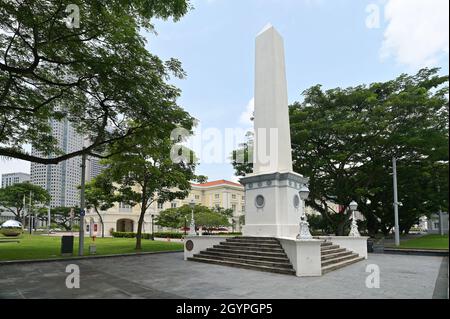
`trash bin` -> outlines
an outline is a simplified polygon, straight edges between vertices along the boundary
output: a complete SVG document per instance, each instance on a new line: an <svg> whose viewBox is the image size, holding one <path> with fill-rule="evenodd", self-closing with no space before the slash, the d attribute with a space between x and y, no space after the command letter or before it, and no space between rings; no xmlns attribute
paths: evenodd
<svg viewBox="0 0 450 319"><path fill-rule="evenodd" d="M73 254L73 250L74 236L62 236L61 239L61 255L64 256L72 256Z"/></svg>

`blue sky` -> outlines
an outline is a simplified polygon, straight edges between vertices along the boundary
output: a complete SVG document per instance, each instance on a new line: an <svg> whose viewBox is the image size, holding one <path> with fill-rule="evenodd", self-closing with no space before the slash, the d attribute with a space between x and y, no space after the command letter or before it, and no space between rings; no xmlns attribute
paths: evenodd
<svg viewBox="0 0 450 319"><path fill-rule="evenodd" d="M443 73L448 74L448 42L441 40L449 34L439 26L448 22L448 9L439 23L428 27L422 23L431 22L449 1L423 0L393 0L402 3L391 5L386 1L332 0L198 0L193 3L195 9L177 23L158 21L155 26L159 36L147 35L149 49L164 58L175 57L181 60L188 75L186 79L174 82L184 91L179 103L201 122L202 128L217 128L222 131L226 128L249 127L241 118L253 96L254 44L256 35L269 21L284 37L289 102L301 99L301 92L314 84L321 84L326 88L351 86L378 81L389 80L404 72L415 72L422 66L441 66ZM231 179L234 173L229 163L208 164L202 163L198 171L211 179ZM434 51L410 57L401 52L419 50L422 46L438 47ZM376 20L371 19L376 12L373 8L379 8L379 25L369 23ZM428 42L436 37L438 44L444 41L441 46ZM410 30L418 25L423 25L418 31ZM421 37L420 32L429 31L428 35Z"/></svg>
<svg viewBox="0 0 450 319"><path fill-rule="evenodd" d="M191 3L196 7L177 23L170 21L154 21L157 34L145 34L148 49L165 60L174 57L179 59L188 75L186 79L173 81L183 91L179 103L195 117L200 120L202 130L209 128L224 132L225 128L249 128L249 104L253 98L254 44L256 34L270 21L284 38L289 102L301 99L301 92L314 84L321 84L326 88L351 86L392 79L404 72L413 73L423 66L440 66L443 73L448 74L448 31L449 27L448 0L387 0L383 1L345 0L196 0ZM215 164L201 163L197 172L208 176L209 180L220 179L232 179L233 171L230 164L223 161ZM29 164L14 160L5 162L0 160L0 173L19 171L29 171Z"/></svg>

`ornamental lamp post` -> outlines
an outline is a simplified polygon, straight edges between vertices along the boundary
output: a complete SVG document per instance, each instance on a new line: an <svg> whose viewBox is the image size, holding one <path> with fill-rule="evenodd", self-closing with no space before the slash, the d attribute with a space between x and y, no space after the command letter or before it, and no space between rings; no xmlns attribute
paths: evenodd
<svg viewBox="0 0 450 319"><path fill-rule="evenodd" d="M309 229L309 223L307 222L307 218L305 210L305 201L309 196L309 189L306 185L302 185L302 186L299 191L299 196L302 201L302 212L300 220L300 232L297 236L297 239L312 239L312 236Z"/></svg>
<svg viewBox="0 0 450 319"><path fill-rule="evenodd" d="M192 199L189 204L189 205L191 208L191 217L190 228L189 235L192 236L196 236L195 224L194 215L195 201Z"/></svg>
<svg viewBox="0 0 450 319"><path fill-rule="evenodd" d="M349 205L349 209L351 210L352 214L352 218L351 229L349 235L351 237L360 237L360 232L359 234L358 228L355 217L355 212L358 206L358 204L353 200Z"/></svg>

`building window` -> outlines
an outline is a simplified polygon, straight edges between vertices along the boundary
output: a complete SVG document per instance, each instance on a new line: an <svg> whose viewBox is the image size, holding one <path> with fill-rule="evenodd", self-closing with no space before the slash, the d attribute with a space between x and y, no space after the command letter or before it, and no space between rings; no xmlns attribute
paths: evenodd
<svg viewBox="0 0 450 319"><path fill-rule="evenodd" d="M127 209L131 208L131 206L123 203L121 201L119 204L119 208Z"/></svg>
<svg viewBox="0 0 450 319"><path fill-rule="evenodd" d="M245 196L242 196L242 201L245 201Z"/></svg>
<svg viewBox="0 0 450 319"><path fill-rule="evenodd" d="M219 199L220 198L220 194L215 194L215 199Z"/></svg>
<svg viewBox="0 0 450 319"><path fill-rule="evenodd" d="M195 195L195 199L198 199L196 200L200 199L200 196L199 195Z"/></svg>
<svg viewBox="0 0 450 319"><path fill-rule="evenodd" d="M163 203L162 202L158 202L157 204L157 208L159 209L163 209Z"/></svg>
<svg viewBox="0 0 450 319"><path fill-rule="evenodd" d="M232 204L231 207L234 213L235 211L236 213L236 205L234 204Z"/></svg>
<svg viewBox="0 0 450 319"><path fill-rule="evenodd" d="M232 199L236 199L236 194L232 194Z"/></svg>
<svg viewBox="0 0 450 319"><path fill-rule="evenodd" d="M171 208L176 208L177 206L176 202L172 202L171 204Z"/></svg>
<svg viewBox="0 0 450 319"><path fill-rule="evenodd" d="M245 206L243 204L242 208L242 212L245 212Z"/></svg>

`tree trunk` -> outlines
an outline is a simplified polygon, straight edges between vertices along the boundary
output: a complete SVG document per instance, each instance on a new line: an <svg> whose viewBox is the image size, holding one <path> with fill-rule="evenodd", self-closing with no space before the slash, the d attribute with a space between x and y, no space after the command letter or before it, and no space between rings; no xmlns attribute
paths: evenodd
<svg viewBox="0 0 450 319"><path fill-rule="evenodd" d="M144 217L147 207L148 201L146 197L146 185L145 181L142 190L141 205L141 209L140 216L138 222L138 226L136 238L136 245L135 249L137 250L141 250L142 229L142 226L144 221Z"/></svg>
<svg viewBox="0 0 450 319"><path fill-rule="evenodd" d="M137 250L141 250L142 229L143 221L144 221L145 209L146 206L142 206L140 216L138 222L138 227L136 237L136 245L135 249Z"/></svg>
<svg viewBox="0 0 450 319"><path fill-rule="evenodd" d="M94 208L96 212L99 217L101 225L102 231L102 238L104 238L104 224L103 219L100 213L97 208L98 207L94 207Z"/></svg>
<svg viewBox="0 0 450 319"><path fill-rule="evenodd" d="M342 221L338 223L336 229L336 235L339 236L344 236L345 222L346 221Z"/></svg>

